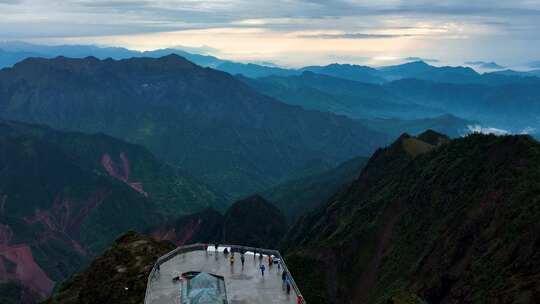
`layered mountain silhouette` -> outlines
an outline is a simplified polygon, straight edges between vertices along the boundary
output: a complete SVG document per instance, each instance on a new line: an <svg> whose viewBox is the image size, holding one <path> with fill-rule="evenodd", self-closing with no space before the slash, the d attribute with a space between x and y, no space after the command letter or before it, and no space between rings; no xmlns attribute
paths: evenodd
<svg viewBox="0 0 540 304"><path fill-rule="evenodd" d="M47 127L10 122L0 122L0 215L0 280L5 284L15 284L20 286L12 297L14 301L31 302L48 297L57 283L63 280L109 246L117 236L129 230L145 231L163 221L210 207L221 209L225 207L225 199L208 187L158 160L144 148L103 135L89 135L56 131Z"/></svg>
<svg viewBox="0 0 540 304"><path fill-rule="evenodd" d="M240 78L254 89L266 95L271 96L292 105L297 105L307 109L334 113L362 120L380 118L416 119L423 117L435 116L444 113L443 109L420 105L400 98L391 91L379 85L371 84L325 75L317 74L310 72L305 72L301 75L284 77L272 76L256 79Z"/></svg>
<svg viewBox="0 0 540 304"><path fill-rule="evenodd" d="M414 137L404 134L388 148L378 150L370 160L358 178L347 188L334 195L324 207L301 218L290 231L286 242L289 252L288 262L309 303L466 303L478 301L489 303L508 303L519 299L525 303L536 303L539 287L538 245L540 236L536 219L539 215L535 192L538 187L540 159L540 144L527 136L513 136L475 135L453 140L432 131Z"/></svg>
<svg viewBox="0 0 540 304"><path fill-rule="evenodd" d="M117 61L92 58L80 59L28 59L11 68L0 71L0 118L47 124L60 129L104 133L146 146L158 156L178 166L223 192L236 196L266 188L285 178L293 170L312 160L322 160L334 164L359 155L369 155L377 147L389 140L388 136L366 128L362 123L340 116L313 111L306 111L298 107L290 106L260 94L228 74L198 66L176 55L172 55L158 59L139 58Z"/></svg>
<svg viewBox="0 0 540 304"><path fill-rule="evenodd" d="M379 70L370 67L364 66L345 64L332 64L324 66L311 66L300 69L304 72L307 71L312 72L318 74L332 76L344 79L356 81L366 83L382 83L387 81L383 76Z"/></svg>
<svg viewBox="0 0 540 304"><path fill-rule="evenodd" d="M540 79L535 77L507 76L493 73L480 75L470 69L469 73L476 74L477 80L458 75L454 76L461 81L453 81L449 79L441 79L437 74L458 73L462 68L438 68L420 64L420 68L428 66L431 76L421 77L412 72L397 80L380 84L369 84L337 77L306 72L297 76L272 76L255 79L239 78L256 90L290 104L301 106L308 109L330 112L362 120L367 125L376 130L395 130L403 132L423 128L427 119L431 121L431 128L452 135L459 134L470 125L479 124L495 126L518 133L528 127L537 128L536 112L538 104L534 101L539 98ZM410 69L414 70L415 65L410 66L406 65L387 68L395 73ZM369 120L386 119L386 124L378 126L371 126ZM451 125L445 117L436 122L440 117L454 116L455 120ZM457 126L459 121L459 126L450 131L450 126ZM400 126L407 126L411 129L400 129Z"/></svg>
<svg viewBox="0 0 540 304"><path fill-rule="evenodd" d="M414 79L405 79L385 84L385 88L391 91L399 97L422 105L442 109L446 112L470 120L481 121L486 124L490 124L502 126L518 131L528 126L536 128L537 124L536 115L538 108L537 100L540 95L540 79L534 78L524 78L523 82L510 83L497 85L437 83L430 81Z"/></svg>
<svg viewBox="0 0 540 304"><path fill-rule="evenodd" d="M299 74L296 70L280 68L264 65L251 63L247 64L220 59L213 56L199 54L187 51L181 48L169 48L150 51L136 51L118 47L101 47L90 45L41 45L18 41L6 41L0 43L0 68L11 67L17 63L25 59L38 57L43 58L54 58L60 56L72 58L78 58L95 57L102 60L109 58L117 60L141 57L158 58L172 54L181 56L201 66L215 68L233 74L240 74L250 77L262 77L272 75L286 75Z"/></svg>

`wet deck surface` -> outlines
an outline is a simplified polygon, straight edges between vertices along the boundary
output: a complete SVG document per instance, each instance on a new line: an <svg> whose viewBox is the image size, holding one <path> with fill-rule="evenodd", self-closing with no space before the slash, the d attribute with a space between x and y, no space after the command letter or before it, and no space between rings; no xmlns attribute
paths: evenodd
<svg viewBox="0 0 540 304"><path fill-rule="evenodd" d="M224 248L219 248L218 252L214 252L214 246L207 251L201 250L184 253L175 257L161 265L159 274L150 282L147 304L180 304L181 284L173 282L172 278L189 271L207 272L225 277L225 283L229 304L296 304L296 294L292 288L289 296L286 292L281 277L281 270L275 265L268 267L268 256L264 257L262 261L267 269L263 278L259 269L260 262L259 257L254 258L253 254L248 252L245 256L245 264L243 269L240 260L240 254L235 253L235 263L231 266L229 256L225 256L222 252Z"/></svg>

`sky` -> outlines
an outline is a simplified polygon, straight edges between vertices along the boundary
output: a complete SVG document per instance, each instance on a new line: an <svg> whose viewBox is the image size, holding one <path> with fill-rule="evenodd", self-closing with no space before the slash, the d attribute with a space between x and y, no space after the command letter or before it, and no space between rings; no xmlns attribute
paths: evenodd
<svg viewBox="0 0 540 304"><path fill-rule="evenodd" d="M533 62L540 63L540 0L439 0L435 1L415 0L271 0L158 0L0 0L0 40L17 40L49 44L93 44L105 46L120 46L138 50L150 50L168 47L181 47L231 60L258 62L272 62L279 65L295 67L336 62L376 65L392 64L409 58L421 58L432 63L458 65L485 62L495 62L503 67L532 68Z"/></svg>

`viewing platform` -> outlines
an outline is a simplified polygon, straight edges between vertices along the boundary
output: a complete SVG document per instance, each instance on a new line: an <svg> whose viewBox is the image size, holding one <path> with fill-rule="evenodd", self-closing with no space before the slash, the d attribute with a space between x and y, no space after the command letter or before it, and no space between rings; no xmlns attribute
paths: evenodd
<svg viewBox="0 0 540 304"><path fill-rule="evenodd" d="M297 304L301 294L283 259L278 251L249 247L229 245L220 245L217 249L212 245L197 244L188 246L180 247L158 259L149 276L145 298L145 304L289 304ZM290 292L287 294L287 285L282 279L283 270L287 275L286 281L290 286ZM241 261L241 252L244 253L245 262L243 267ZM265 266L264 277L261 273L260 264ZM273 257L273 263L269 264L269 256ZM234 254L234 264L229 258ZM223 253L226 247L229 254ZM301 297L300 303L306 303Z"/></svg>

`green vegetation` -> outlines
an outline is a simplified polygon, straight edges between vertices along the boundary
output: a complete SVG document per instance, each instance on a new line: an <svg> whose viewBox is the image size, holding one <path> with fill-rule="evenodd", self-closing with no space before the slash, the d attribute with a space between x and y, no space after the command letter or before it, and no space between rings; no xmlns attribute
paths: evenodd
<svg viewBox="0 0 540 304"><path fill-rule="evenodd" d="M327 279L325 275L324 270L321 266L321 263L314 259L297 255L286 259L286 263L288 267L293 273L293 277L299 277L303 280L296 282L301 292L304 292L309 295L309 303L318 304L325 304L327 298L326 293Z"/></svg>
<svg viewBox="0 0 540 304"><path fill-rule="evenodd" d="M335 168L304 177L287 181L262 193L262 196L272 202L285 213L291 222L306 212L318 207L328 200L334 194L340 189L348 184L357 178L368 159L363 157L358 157L345 162Z"/></svg>
<svg viewBox="0 0 540 304"><path fill-rule="evenodd" d="M5 304L15 304L28 303L35 297L30 290L25 289L22 285L17 282L10 281L6 282L0 283L0 303Z"/></svg>
<svg viewBox="0 0 540 304"><path fill-rule="evenodd" d="M221 195L172 167L159 161L144 148L102 135L89 135L78 133L59 132L46 127L12 122L0 123L0 227L2 235L2 245L8 247L0 256L0 264L5 268L10 262L7 254L19 246L27 246L31 251L31 255L16 263L37 263L36 269L32 268L32 275L43 269L44 274L35 279L41 285L34 285L15 270L15 266L6 268L10 277L21 278L23 287L44 286L32 292L43 295L49 292L49 281L60 282L85 265L91 258L107 249L115 238L129 230L144 231L172 218L204 210L209 207L224 209L226 200Z"/></svg>
<svg viewBox="0 0 540 304"><path fill-rule="evenodd" d="M443 143L430 149L415 149L412 155L406 152L410 147L404 143L412 139L405 135L387 149L379 150L372 158L358 179L348 188L335 195L325 206L301 219L289 234L286 244L290 257L308 257L321 263L325 260L340 261L332 267L326 267L325 274L336 274L337 289L327 285L327 303L338 303L347 296L366 303L408 303L423 300L429 303L448 302L484 303L518 301L533 303L535 290L539 290L540 266L536 257L540 242L538 230L540 181L540 144L526 136L501 136L473 135L448 142L444 137L436 139L432 133L419 136L413 142L426 140L422 147L436 142ZM324 258L317 254L317 248L328 248ZM307 300L320 298L319 293L312 295L306 289ZM294 275L300 285L304 280L303 276Z"/></svg>
<svg viewBox="0 0 540 304"><path fill-rule="evenodd" d="M94 260L88 268L80 273L73 276L57 290L52 298L44 303L49 304L82 304L105 303L139 304L143 302L149 274L157 258L176 248L173 244L168 242L158 242L152 239L133 232L129 232L114 242L113 246L101 256Z"/></svg>
<svg viewBox="0 0 540 304"><path fill-rule="evenodd" d="M287 222L284 214L276 207L259 196L255 195L236 202L228 209L224 216L223 233L223 240L227 243L261 248L276 249L287 230Z"/></svg>
<svg viewBox="0 0 540 304"><path fill-rule="evenodd" d="M160 58L135 58L117 61L92 58L78 59L59 58L51 59L28 59L0 72L0 119L5 119L46 124L57 129L90 133L99 132L144 146L159 158L168 162L234 199L240 198L274 186L314 160L320 160L333 166L358 155L368 156L379 146L387 143L390 139L387 135L371 130L358 121L329 113L305 110L299 107L287 105L257 92L229 74L196 65L177 55L171 55ZM153 186L167 188L170 184L166 183Z"/></svg>

